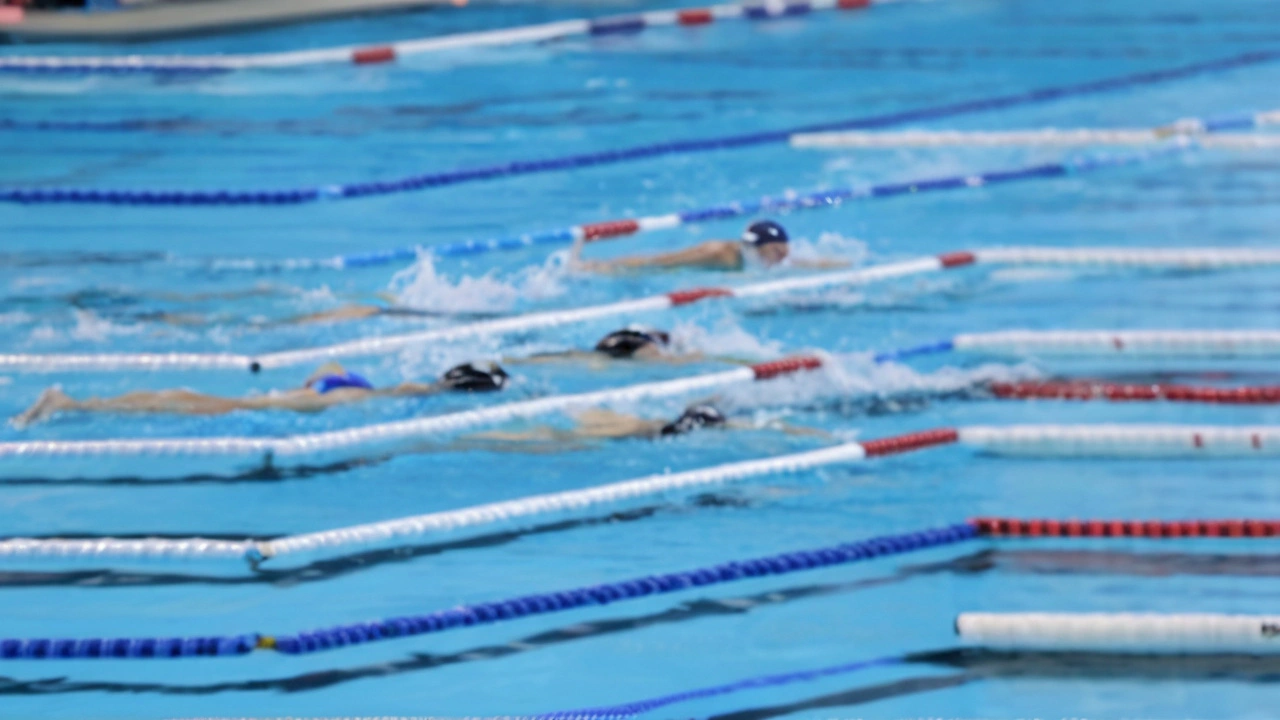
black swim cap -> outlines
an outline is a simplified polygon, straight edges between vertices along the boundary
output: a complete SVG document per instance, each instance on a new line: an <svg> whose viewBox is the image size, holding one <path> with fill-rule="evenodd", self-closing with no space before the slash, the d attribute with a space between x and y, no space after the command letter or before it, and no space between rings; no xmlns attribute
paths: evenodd
<svg viewBox="0 0 1280 720"><path fill-rule="evenodd" d="M752 223L743 234L742 239L746 243L757 246L769 243L789 243L789 238L784 228L779 224L770 220L763 220Z"/></svg>
<svg viewBox="0 0 1280 720"><path fill-rule="evenodd" d="M595 347L595 351L616 359L624 359L631 358L637 351L646 346L653 345L666 346L670 341L669 334L661 330L645 329L632 327L612 332L600 340Z"/></svg>
<svg viewBox="0 0 1280 720"><path fill-rule="evenodd" d="M725 424L726 420L722 413L714 407L709 405L697 405L689 408L678 418L661 429L661 436L678 435L684 434L699 428L720 426Z"/></svg>
<svg viewBox="0 0 1280 720"><path fill-rule="evenodd" d="M505 371L495 363L490 363L487 370L479 369L469 362L450 369L441 377L441 385L450 390L457 391L494 391L501 390L505 385L509 377Z"/></svg>

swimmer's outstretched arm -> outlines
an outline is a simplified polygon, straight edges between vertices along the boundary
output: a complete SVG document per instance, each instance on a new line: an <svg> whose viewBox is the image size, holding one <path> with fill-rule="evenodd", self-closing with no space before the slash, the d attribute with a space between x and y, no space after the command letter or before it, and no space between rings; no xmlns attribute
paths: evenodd
<svg viewBox="0 0 1280 720"><path fill-rule="evenodd" d="M646 439L660 436L663 422L644 419L603 409L587 409L575 415L576 426L570 429L563 429L547 426L539 426L520 431L487 431L463 436L452 446L458 449L493 449L505 451L547 452L575 450L591 446L592 441L637 438Z"/></svg>
<svg viewBox="0 0 1280 720"><path fill-rule="evenodd" d="M684 250L647 256L631 256L608 261L586 261L579 258L580 248L576 244L573 262L576 267L588 271L605 273L652 268L669 269L688 267L717 270L740 270L743 264L741 250L736 242L728 241L708 241Z"/></svg>
<svg viewBox="0 0 1280 720"><path fill-rule="evenodd" d="M789 263L791 267L799 269L827 270L832 269L843 269L853 267L854 263L847 260L832 258L818 258L814 259L792 259Z"/></svg>
<svg viewBox="0 0 1280 720"><path fill-rule="evenodd" d="M362 305L356 304L343 306L333 309L284 319L278 322L279 325L298 325L341 322L368 318L376 316L384 312L381 307L373 305Z"/></svg>
<svg viewBox="0 0 1280 720"><path fill-rule="evenodd" d="M390 388L369 391L372 395L380 397L423 397L433 395L445 391L445 387L438 383L427 383L405 382Z"/></svg>
<svg viewBox="0 0 1280 720"><path fill-rule="evenodd" d="M44 391L34 404L24 412L11 419L11 424L20 429L64 411L79 411L113 413L162 413L192 415L220 415L239 409L251 407L246 401L201 394L185 390L141 391L110 398L91 398L84 400L77 400L67 395L55 386Z"/></svg>
<svg viewBox="0 0 1280 720"><path fill-rule="evenodd" d="M563 362L603 363L607 358L599 352L590 351L567 350L569 351L559 351L539 353L525 357L505 357L501 359L501 364L506 365L537 364Z"/></svg>

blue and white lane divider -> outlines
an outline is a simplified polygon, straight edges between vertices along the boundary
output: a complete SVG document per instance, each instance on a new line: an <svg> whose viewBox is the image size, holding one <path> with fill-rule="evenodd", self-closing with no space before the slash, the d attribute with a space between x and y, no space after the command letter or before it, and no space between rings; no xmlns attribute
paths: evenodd
<svg viewBox="0 0 1280 720"><path fill-rule="evenodd" d="M726 203L664 215L610 220L514 236L433 246L416 246L344 255L325 259L295 259L276 263L252 259L213 261L212 268L220 270L243 269L247 270L308 269L315 268L350 269L413 261L423 254L439 257L467 256L496 251L513 251L534 247L567 245L577 241L592 242L690 225L756 215L814 209L837 208L847 202L896 197L932 192L980 188L1017 181L1078 175L1096 170L1133 165L1184 151L1191 144L1174 140L1164 148L1121 154L1095 154L1069 158L1063 161L952 176L930 177L875 185L825 189L801 194L789 191L779 195Z"/></svg>
<svg viewBox="0 0 1280 720"><path fill-rule="evenodd" d="M527 26L415 39L370 46L347 46L275 53L203 55L41 56L0 56L0 73L73 74L214 73L255 69L284 69L326 64L372 65L393 62L399 58L444 51L538 43L578 36L596 36L638 33L650 28L668 26L701 26L725 20L764 20L799 17L815 11L864 9L873 5L894 4L902 0L768 0L760 3L736 3L699 7L652 11L631 15L608 16L592 19L572 19Z"/></svg>
<svg viewBox="0 0 1280 720"><path fill-rule="evenodd" d="M64 188L60 187L0 187L0 201L24 204L94 204L197 207L245 205L289 205L394 194L528 174L576 169L660 157L789 142L793 135L805 133L871 129L1041 103L1135 87L1280 60L1280 51L1253 53L1171 69L1137 74L1074 85L1043 89L880 115L785 129L719 137L672 141L621 149L525 161L517 161L460 170L415 175L389 180L265 190L230 189L206 190Z"/></svg>
<svg viewBox="0 0 1280 720"><path fill-rule="evenodd" d="M1175 269L1204 271L1280 266L1280 250L1241 248L1197 248L1180 250L1123 248L998 248L986 250L954 252L849 270L788 277L733 287L704 287L574 309L546 311L429 330L363 338L335 344L253 355L234 353L84 353L60 354L16 353L0 354L0 372L88 372L178 370L208 371L225 370L252 371L298 366L346 358L375 356L429 343L443 343L506 335L606 319L639 317L708 300L749 300L887 281L980 264L1023 266L1030 265L1116 269ZM1159 335L1171 344L1178 338L1224 338L1215 352L1224 352L1236 346L1258 353L1272 353L1280 334L1267 332L1172 331ZM966 336L959 343L949 340L915 349L898 350L898 357L978 347L983 338L996 334ZM1049 340L1036 340L1037 335L1019 335L1018 341L1023 352L1046 350Z"/></svg>
<svg viewBox="0 0 1280 720"><path fill-rule="evenodd" d="M1219 149L1259 149L1280 147L1280 134L1230 134L1228 130L1255 129L1280 123L1280 111L1273 110L1252 115L1217 118L1182 120L1168 126L1153 128L1093 128L980 131L919 130L868 132L863 131L801 134L792 136L791 145L796 148L821 149L924 148L949 147L1064 147L1118 145L1146 145L1165 142L1173 137L1193 138L1200 147Z"/></svg>
<svg viewBox="0 0 1280 720"><path fill-rule="evenodd" d="M428 254L434 257L461 257L497 251L517 251L535 247L567 245L579 241L588 243L701 223L764 214L839 207L847 202L894 197L940 191L981 188L1016 181L1077 175L1096 170L1134 165L1203 145L1203 137L1220 130L1259 127L1280 121L1280 112L1242 114L1214 120L1187 119L1166 127L1201 128L1199 138L1189 131L1167 135L1161 148L1118 154L1103 153L1070 157L1060 162L1010 168L953 176L931 177L867 186L854 186L801 193L787 191L782 194L647 217L616 219L506 237L429 246L412 246L314 259L299 258L280 261L253 259L217 259L198 265L220 271L241 270L252 272L319 269L357 269L411 261Z"/></svg>
<svg viewBox="0 0 1280 720"><path fill-rule="evenodd" d="M872 357L877 363L892 362L920 356L961 352L1017 357L1038 356L1115 356L1145 358L1193 357L1216 358L1280 358L1280 331L1260 330L1082 330L1060 331L1010 330L985 333L959 334L951 338L921 345L879 352Z"/></svg>

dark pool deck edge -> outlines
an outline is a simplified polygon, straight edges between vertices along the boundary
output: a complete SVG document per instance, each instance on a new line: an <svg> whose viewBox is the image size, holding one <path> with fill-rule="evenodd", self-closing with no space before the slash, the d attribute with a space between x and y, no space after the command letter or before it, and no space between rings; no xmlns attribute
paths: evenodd
<svg viewBox="0 0 1280 720"><path fill-rule="evenodd" d="M73 41L125 42L204 34L318 20L357 14L404 11L451 4L449 0L191 0L186 2L160 3L113 11L88 12L68 11L28 11L24 20L16 25L0 26L0 41L17 43Z"/></svg>

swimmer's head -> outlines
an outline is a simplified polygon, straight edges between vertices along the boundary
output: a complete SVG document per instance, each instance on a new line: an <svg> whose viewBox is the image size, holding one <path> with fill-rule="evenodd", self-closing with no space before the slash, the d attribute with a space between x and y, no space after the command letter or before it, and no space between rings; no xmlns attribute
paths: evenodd
<svg viewBox="0 0 1280 720"><path fill-rule="evenodd" d="M755 221L747 227L742 236L742 243L754 250L761 261L766 266L776 265L787 258L789 250L789 238L784 228L779 224L770 220Z"/></svg>
<svg viewBox="0 0 1280 720"><path fill-rule="evenodd" d="M486 368L479 368L469 362L450 369L441 377L440 383L444 388L454 391L480 392L497 391L503 389L509 377L505 371L495 363L488 363Z"/></svg>
<svg viewBox="0 0 1280 720"><path fill-rule="evenodd" d="M689 407L681 416L661 429L661 436L681 435L701 428L723 426L727 421L720 411L712 406L703 404Z"/></svg>
<svg viewBox="0 0 1280 720"><path fill-rule="evenodd" d="M609 333L597 343L594 350L615 359L628 359L638 356L653 355L658 353L670 343L670 335L664 331L636 326L630 327Z"/></svg>

